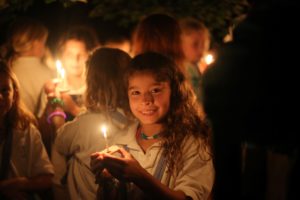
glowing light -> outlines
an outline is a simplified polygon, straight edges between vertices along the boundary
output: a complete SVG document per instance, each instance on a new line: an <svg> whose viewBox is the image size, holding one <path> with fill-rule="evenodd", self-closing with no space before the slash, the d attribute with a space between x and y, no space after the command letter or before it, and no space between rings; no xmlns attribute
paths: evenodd
<svg viewBox="0 0 300 200"><path fill-rule="evenodd" d="M57 77L54 81L58 83L58 90L61 92L67 92L69 90L67 84L66 78L66 74L65 69L64 69L60 60L56 60L56 69Z"/></svg>
<svg viewBox="0 0 300 200"><path fill-rule="evenodd" d="M205 63L208 65L209 65L214 62L214 58L212 54L207 54L204 59L205 59Z"/></svg>
<svg viewBox="0 0 300 200"><path fill-rule="evenodd" d="M106 148L106 152L109 152L109 149L107 139L107 127L104 125L101 126L101 131L103 136L105 140Z"/></svg>
<svg viewBox="0 0 300 200"><path fill-rule="evenodd" d="M105 125L102 125L101 128L101 132L102 132L105 139L107 138L107 129Z"/></svg>

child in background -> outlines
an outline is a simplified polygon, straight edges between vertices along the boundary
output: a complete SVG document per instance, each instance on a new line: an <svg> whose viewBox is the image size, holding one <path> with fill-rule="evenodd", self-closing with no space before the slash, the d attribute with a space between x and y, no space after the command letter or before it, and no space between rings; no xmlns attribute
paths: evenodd
<svg viewBox="0 0 300 200"><path fill-rule="evenodd" d="M185 74L185 70L183 64L184 59L184 55L181 44L181 32L179 24L177 20L173 17L169 15L165 14L150 14L141 20L138 24L133 34L133 44L132 49L134 57L135 56L142 53L149 52L147 51L156 52L162 54L172 59L181 70Z"/></svg>
<svg viewBox="0 0 300 200"><path fill-rule="evenodd" d="M16 77L10 70L4 62L0 61L0 167L0 199L31 199L34 192L43 192L47 189L51 189L52 182L51 180L54 173L53 167L44 148L39 131L35 128L34 124L36 124L33 116L24 109L20 99L20 94Z"/></svg>
<svg viewBox="0 0 300 200"><path fill-rule="evenodd" d="M69 91L62 93L61 97L64 102L64 110L69 113L68 120L72 119L75 116L81 112L81 108L83 105L83 94L86 88L85 83L85 66L90 52L95 49L98 45L98 41L97 36L95 32L91 27L83 26L74 26L69 29L62 35L58 43L58 53L57 57L61 60L62 66L65 70L66 74L66 87Z"/></svg>
<svg viewBox="0 0 300 200"><path fill-rule="evenodd" d="M204 71L205 66L205 62L202 61L204 57L208 51L210 46L210 36L209 31L204 24L200 21L196 19L192 18L182 18L179 22L181 29L182 34L181 35L182 42L182 46L185 57L185 63L184 63L186 71L187 78L191 84L198 99L200 100L200 85L201 75ZM198 67L198 62L200 64Z"/></svg>
<svg viewBox="0 0 300 200"><path fill-rule="evenodd" d="M121 130L127 126L127 118L125 114L129 112L129 108L127 102L126 90L122 80L123 72L127 66L131 59L128 54L118 49L100 48L95 51L90 57L87 63L86 83L87 87L85 104L88 111L78 116L71 122L67 123L62 127L58 131L52 153L52 159L55 169L55 184L59 185L63 185L65 174L67 177L67 185L69 193L71 199L96 199L97 187L94 176L89 167L91 153L105 149L105 140L101 132L101 126L105 124L107 128L107 139L110 144L111 138ZM68 168L65 166L68 161Z"/></svg>
<svg viewBox="0 0 300 200"><path fill-rule="evenodd" d="M70 121L81 112L84 110L83 95L86 89L85 82L85 66L89 54L98 44L97 36L91 27L81 26L75 26L70 28L63 34L59 40L57 50L57 57L61 60L62 66L65 70L65 83L64 87L68 90L62 91L59 89L61 85L52 81L45 86L45 90L48 96L48 103L43 115L39 121L40 129L42 133L44 143L46 147L48 154L51 155L51 150L55 137L57 129L65 123L65 121Z"/></svg>
<svg viewBox="0 0 300 200"><path fill-rule="evenodd" d="M11 32L11 36L8 42L8 47L10 50L9 62L11 63L12 70L16 75L20 83L20 92L22 101L23 101L28 109L37 117L41 117L42 113L45 108L47 103L47 99L44 90L44 86L46 82L54 78L54 72L41 62L44 55L46 47L45 45L48 35L48 30L44 25L37 21L33 19L25 18L16 21L12 26Z"/></svg>
<svg viewBox="0 0 300 200"><path fill-rule="evenodd" d="M148 52L135 57L130 64L125 76L130 107L131 111L138 121L129 127L128 131L123 134L119 134L115 143L126 148L127 151L122 148L119 149L120 157L104 153L95 152L91 157L91 167L97 179L101 179L101 173L104 168L114 177L121 181L131 182L127 189L127 199L144 199L147 197L151 199L191 199L196 200L208 198L212 189L214 178L214 169L211 154L210 135L206 125L202 121L200 116L198 104L194 97L194 93L186 82L184 76L171 60L162 55Z"/></svg>

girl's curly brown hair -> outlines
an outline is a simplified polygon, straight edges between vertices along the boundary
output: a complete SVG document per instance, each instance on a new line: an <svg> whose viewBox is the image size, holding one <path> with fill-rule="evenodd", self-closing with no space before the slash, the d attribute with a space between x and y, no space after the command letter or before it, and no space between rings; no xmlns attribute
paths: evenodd
<svg viewBox="0 0 300 200"><path fill-rule="evenodd" d="M128 86L128 80L133 74L142 72L151 74L155 77L157 81L166 81L170 83L171 90L170 107L164 121L164 131L162 136L164 151L163 153L167 160L167 164L169 172L173 173L181 168L183 164L182 151L184 144L187 138L191 136L196 139L199 138L204 142L198 142L198 151L200 156L200 151L205 151L210 154L210 132L206 123L202 121L201 116L200 108L193 91L188 83L187 83L183 74L172 60L160 54L152 52L149 52L139 55L134 58L127 69L125 76L126 85ZM203 160L208 158L201 157Z"/></svg>
<svg viewBox="0 0 300 200"><path fill-rule="evenodd" d="M37 125L37 122L35 118L26 108L23 102L21 101L19 89L19 84L16 76L11 70L8 66L7 62L1 61L0 59L0 74L1 74L7 77L11 80L13 88L14 93L13 96L13 102L12 106L8 112L6 114L4 118L4 122L6 126L6 129L11 131L14 130L23 130L27 129L30 125L31 124ZM9 134L6 131L5 134ZM7 138L7 135L3 136Z"/></svg>

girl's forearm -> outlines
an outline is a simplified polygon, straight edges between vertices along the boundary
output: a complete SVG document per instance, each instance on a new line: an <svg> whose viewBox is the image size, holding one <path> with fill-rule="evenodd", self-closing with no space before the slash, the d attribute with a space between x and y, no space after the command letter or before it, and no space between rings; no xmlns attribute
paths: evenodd
<svg viewBox="0 0 300 200"><path fill-rule="evenodd" d="M156 179L150 174L145 170L144 171L140 177L135 179L133 183L137 186L149 197L155 199L177 200L184 200L188 199L184 192L180 191L176 191L172 190L162 183Z"/></svg>

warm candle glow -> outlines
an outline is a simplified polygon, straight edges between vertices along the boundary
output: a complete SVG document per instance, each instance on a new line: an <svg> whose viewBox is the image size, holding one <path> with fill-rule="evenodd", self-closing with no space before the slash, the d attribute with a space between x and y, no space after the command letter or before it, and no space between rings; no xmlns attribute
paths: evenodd
<svg viewBox="0 0 300 200"><path fill-rule="evenodd" d="M60 60L56 60L56 67L57 75L57 79L61 79L61 71L63 68L62 69L62 64Z"/></svg>
<svg viewBox="0 0 300 200"><path fill-rule="evenodd" d="M65 72L64 68L61 68L60 75L61 73L61 79L64 79L65 77Z"/></svg>
<svg viewBox="0 0 300 200"><path fill-rule="evenodd" d="M107 138L107 129L105 125L102 125L101 130L105 139Z"/></svg>
<svg viewBox="0 0 300 200"><path fill-rule="evenodd" d="M214 62L214 58L212 54L207 54L204 59L205 59L205 63L208 65L209 65Z"/></svg>
<svg viewBox="0 0 300 200"><path fill-rule="evenodd" d="M106 147L106 151L109 152L109 149L107 139L107 127L104 125L101 126L101 131L105 140Z"/></svg>
<svg viewBox="0 0 300 200"><path fill-rule="evenodd" d="M66 74L65 69L64 69L60 60L56 60L56 66L57 74L57 78L55 80L58 84L58 91L63 92L67 92L69 90L67 85Z"/></svg>

